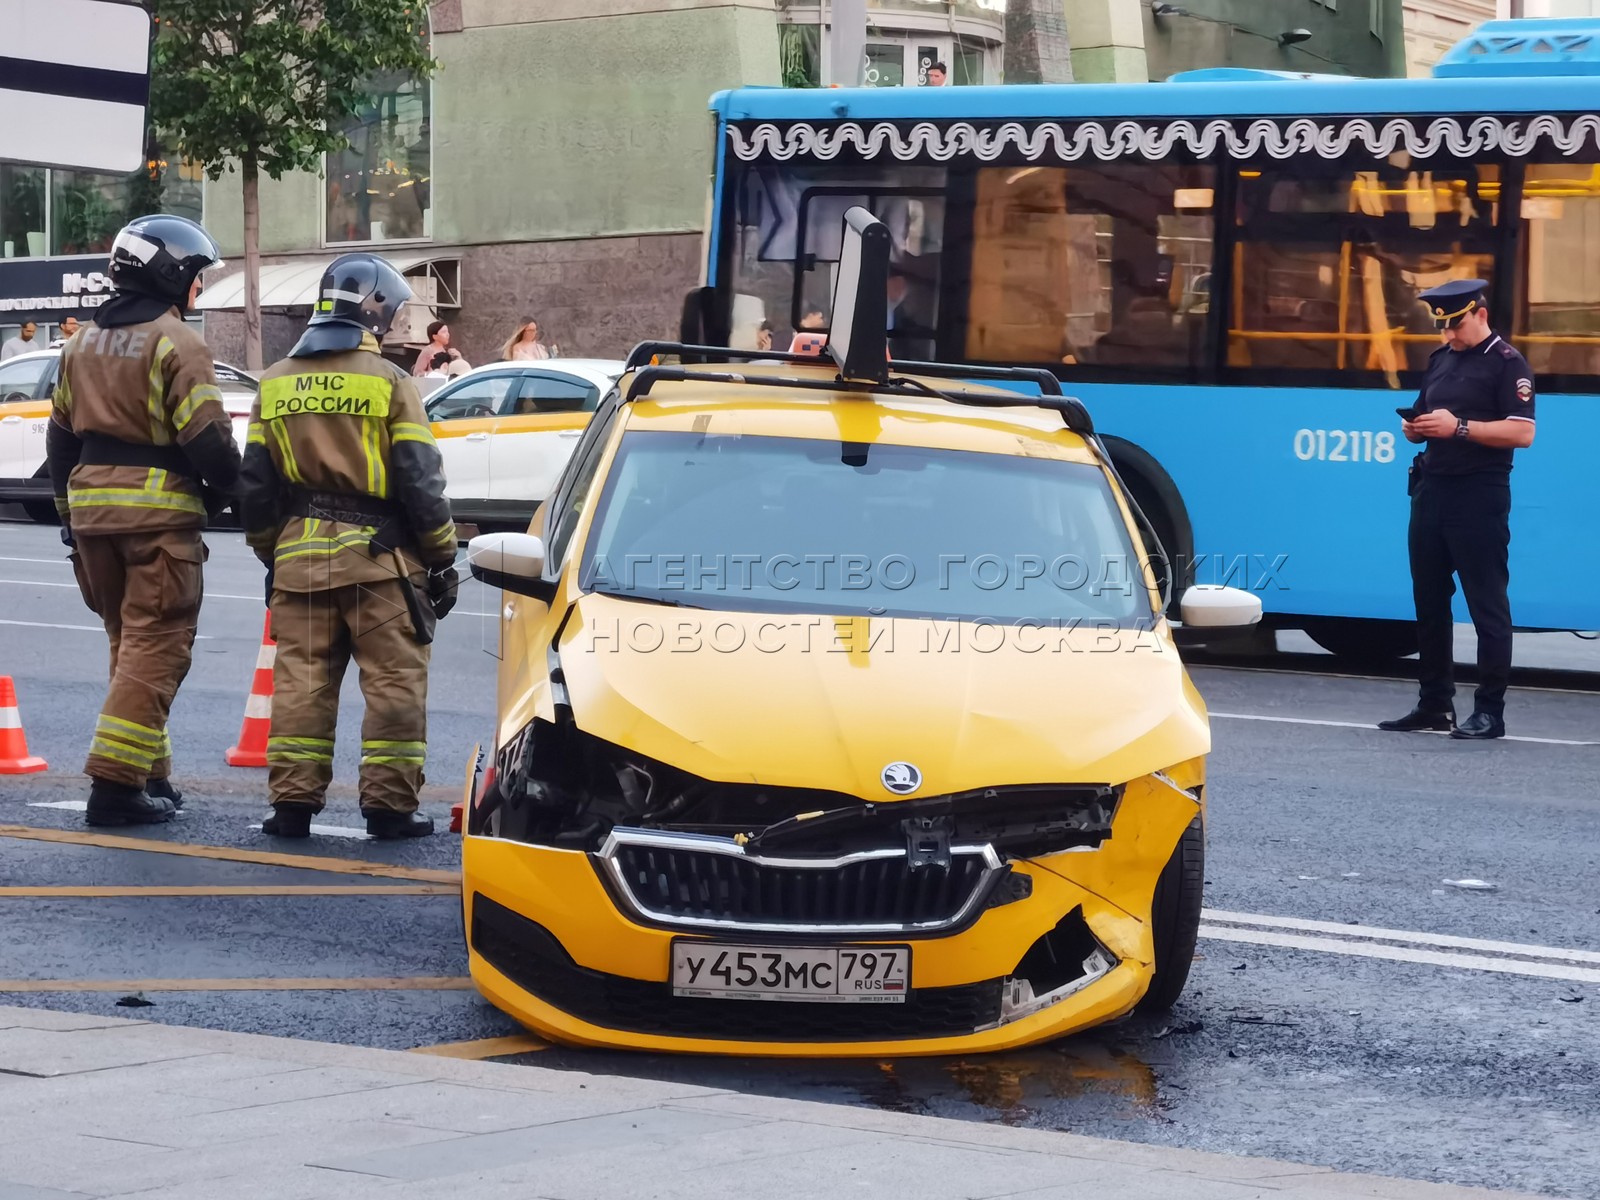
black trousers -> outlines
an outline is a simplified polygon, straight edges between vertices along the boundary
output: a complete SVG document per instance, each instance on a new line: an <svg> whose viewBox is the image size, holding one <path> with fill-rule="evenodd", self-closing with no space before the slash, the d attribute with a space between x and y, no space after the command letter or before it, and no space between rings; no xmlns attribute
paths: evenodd
<svg viewBox="0 0 1600 1200"><path fill-rule="evenodd" d="M1500 718L1512 660L1512 624L1508 593L1508 566L1510 495L1509 478L1496 472L1455 476L1425 475L1412 501L1408 542L1420 651L1420 707L1433 712L1453 708L1454 674L1452 599L1458 576L1477 635L1479 681L1474 710Z"/></svg>

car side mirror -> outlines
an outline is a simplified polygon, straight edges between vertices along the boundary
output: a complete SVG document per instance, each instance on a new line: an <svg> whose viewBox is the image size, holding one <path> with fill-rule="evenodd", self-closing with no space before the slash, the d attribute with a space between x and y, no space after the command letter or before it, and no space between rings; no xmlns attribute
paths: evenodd
<svg viewBox="0 0 1600 1200"><path fill-rule="evenodd" d="M1241 589L1217 585L1193 585L1183 592L1180 600L1181 628L1174 630L1174 638L1179 646L1200 646L1212 641L1220 641L1248 630L1262 621L1263 607L1259 596Z"/></svg>
<svg viewBox="0 0 1600 1200"><path fill-rule="evenodd" d="M469 541L467 553L469 568L474 578L492 587L540 599L549 599L553 591L552 584L543 578L545 566L545 548L542 539L532 534L503 532L478 535Z"/></svg>

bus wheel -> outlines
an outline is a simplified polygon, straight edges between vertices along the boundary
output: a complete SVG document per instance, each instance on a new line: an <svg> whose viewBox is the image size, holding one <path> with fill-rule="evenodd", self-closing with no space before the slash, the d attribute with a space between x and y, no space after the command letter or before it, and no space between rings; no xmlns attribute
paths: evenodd
<svg viewBox="0 0 1600 1200"><path fill-rule="evenodd" d="M1305 631L1319 646L1340 658L1359 663L1386 664L1416 653L1419 647L1415 623L1406 621L1342 618L1316 618L1305 621Z"/></svg>

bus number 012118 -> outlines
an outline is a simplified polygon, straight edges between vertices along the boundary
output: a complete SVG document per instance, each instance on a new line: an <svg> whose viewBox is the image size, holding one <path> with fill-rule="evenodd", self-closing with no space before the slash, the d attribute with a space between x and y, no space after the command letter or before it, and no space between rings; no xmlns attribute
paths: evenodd
<svg viewBox="0 0 1600 1200"><path fill-rule="evenodd" d="M1297 431L1294 437L1294 453L1301 461L1358 462L1390 463L1395 459L1395 434L1389 431L1303 429Z"/></svg>

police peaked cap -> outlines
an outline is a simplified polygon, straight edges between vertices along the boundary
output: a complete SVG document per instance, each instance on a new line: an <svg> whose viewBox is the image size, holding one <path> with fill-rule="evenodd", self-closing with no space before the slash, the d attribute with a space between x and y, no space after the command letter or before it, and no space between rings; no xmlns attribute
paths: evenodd
<svg viewBox="0 0 1600 1200"><path fill-rule="evenodd" d="M1441 330L1453 328L1474 310L1487 306L1488 283L1481 279L1451 280L1422 292L1419 298L1428 305L1430 315L1436 328Z"/></svg>
<svg viewBox="0 0 1600 1200"><path fill-rule="evenodd" d="M290 355L298 357L305 354L354 349L360 345L364 333L380 338L388 332L399 309L412 298L413 292L399 271L383 257L368 253L351 253L333 260L322 275L312 316L305 333Z"/></svg>

